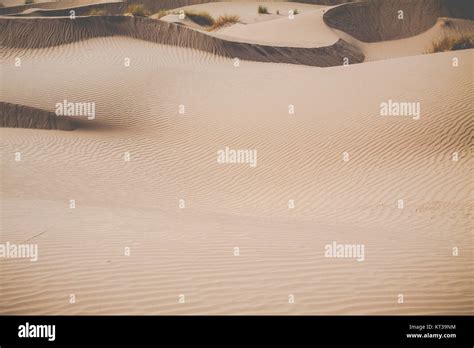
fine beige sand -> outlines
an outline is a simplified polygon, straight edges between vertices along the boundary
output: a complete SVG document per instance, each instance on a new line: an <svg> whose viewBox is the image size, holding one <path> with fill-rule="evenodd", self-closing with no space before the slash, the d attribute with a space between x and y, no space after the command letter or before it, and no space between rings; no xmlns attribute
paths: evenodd
<svg viewBox="0 0 474 348"><path fill-rule="evenodd" d="M339 40L339 36L330 28L323 23L323 17L326 7L319 9L314 9L299 13L290 21L288 11L281 12L285 15L279 16L274 20L257 23L251 25L238 23L234 25L225 27L215 33L220 37L239 41L278 46L301 47L318 47L331 46ZM297 8L300 4L290 3L289 9Z"/></svg>
<svg viewBox="0 0 474 348"><path fill-rule="evenodd" d="M389 314L474 314L473 259L472 133L473 49L422 55L434 38L453 30L472 33L472 21L454 18L449 30L437 19L430 28L396 40L366 43L347 32L326 25L322 16L334 7L295 4L304 10L293 23L281 18L232 25L212 33L153 19L104 17L80 18L74 24L62 18L0 18L0 42L5 48L0 57L0 115L4 126L24 128L1 128L1 243L38 243L39 260L0 259L0 314ZM97 103L95 120L76 120L64 130L51 120L56 104L65 100ZM380 116L380 103L392 100L420 102L421 118ZM325 258L325 246L334 242L365 245L365 260ZM216 163L218 149L257 149L258 165ZM361 60L342 67L342 50L348 48ZM220 11L219 3L197 5L201 10ZM294 49L314 50L299 61ZM231 5L245 13L249 3ZM236 68L234 57L247 54ZM77 203L75 209L68 208L71 198ZM288 209L288 200L294 200L294 209ZM288 295L294 295L295 303L288 303ZM176 36L163 40L164 32ZM68 302L73 293L77 302ZM22 161L14 161L19 151ZM401 293L405 303L397 303Z"/></svg>

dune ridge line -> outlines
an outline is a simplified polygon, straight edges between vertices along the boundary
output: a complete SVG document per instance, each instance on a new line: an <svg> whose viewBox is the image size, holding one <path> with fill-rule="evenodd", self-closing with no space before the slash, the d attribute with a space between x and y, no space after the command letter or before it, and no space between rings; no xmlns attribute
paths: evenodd
<svg viewBox="0 0 474 348"><path fill-rule="evenodd" d="M338 66L343 65L344 58L348 59L351 64L363 62L364 56L358 49L341 39L333 45L325 47L310 48L292 47L278 47L229 41L207 35L203 33L178 25L146 18L117 16L107 16L103 17L82 17L72 20L68 18L32 18L28 19L18 18L0 18L0 45L6 47L30 49L56 46L98 37L125 36L146 41L175 46L197 49L221 56L246 60L261 62L288 63L322 67ZM53 36L45 34L51 32L58 33Z"/></svg>

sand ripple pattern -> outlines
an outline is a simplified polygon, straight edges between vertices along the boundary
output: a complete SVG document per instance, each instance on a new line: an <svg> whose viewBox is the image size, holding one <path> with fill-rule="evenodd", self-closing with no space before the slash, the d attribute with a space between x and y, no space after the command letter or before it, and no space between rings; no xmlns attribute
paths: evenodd
<svg viewBox="0 0 474 348"><path fill-rule="evenodd" d="M326 47L309 48L297 47L277 47L229 41L210 36L195 30L167 22L138 17L106 16L104 17L85 17L72 20L68 18L0 18L0 45L4 47L21 48L39 48L55 46L98 37L119 36L126 36L142 40L163 44L196 49L221 56L261 62L270 62L300 64L323 67L344 65L344 58L348 58L352 64L364 61L364 55L355 48L342 40L337 41L334 45Z"/></svg>
<svg viewBox="0 0 474 348"><path fill-rule="evenodd" d="M233 60L207 51L141 41L129 37L107 36L37 49L7 48L0 58L2 78L0 101L53 113L55 103L66 100L96 103L96 120L104 127L81 127L73 131L1 128L0 152L2 167L2 227L0 241L39 243L39 262L14 259L0 260L0 314L472 314L474 310L472 220L472 152L474 130L472 116L472 50L396 59L324 69L306 66L245 61L236 69ZM220 164L216 160L216 151L225 147L258 150L258 166ZM380 103L388 100L421 102L421 119L380 116ZM365 244L365 261L324 258L324 246L333 242ZM452 57L459 57L460 66L452 68ZM69 294L76 294L77 303L69 304ZM397 304L397 295L404 294L405 304ZM76 199L76 209L69 209L69 199ZM288 304L288 294L295 294L295 304ZM14 66L15 57L21 57L21 69ZM186 114L179 114L179 105L186 105ZM15 161L15 152L22 152L22 161ZM288 200L295 200L295 209L288 209ZM452 247L459 247L459 256L452 256ZM295 114L288 114L289 103L295 106ZM404 199L404 209L397 208L398 199ZM181 293L186 296L185 304L177 302ZM124 57L130 57L130 67L124 67ZM180 198L186 201L186 209L179 208ZM343 161L343 152L349 152L350 161ZM124 152L130 153L131 161L124 161ZM234 256L234 247L239 247L241 256ZM456 151L460 160L451 160ZM127 246L131 256L123 255Z"/></svg>
<svg viewBox="0 0 474 348"><path fill-rule="evenodd" d="M448 17L474 20L474 15L472 2L463 0L398 0L396 1L379 1L357 2L342 5L328 10L324 16L324 20L328 26L341 30L364 42L374 42L401 39L417 35L433 27L439 17ZM399 11L403 11L403 19L399 18Z"/></svg>

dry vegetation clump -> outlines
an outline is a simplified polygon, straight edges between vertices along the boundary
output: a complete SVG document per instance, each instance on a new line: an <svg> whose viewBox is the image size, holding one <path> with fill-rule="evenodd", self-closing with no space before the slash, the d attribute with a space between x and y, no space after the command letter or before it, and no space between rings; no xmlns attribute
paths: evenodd
<svg viewBox="0 0 474 348"><path fill-rule="evenodd" d="M260 5L258 8L258 13L261 14L269 14L268 10L269 9L265 6Z"/></svg>
<svg viewBox="0 0 474 348"><path fill-rule="evenodd" d="M202 26L209 26L209 27L214 25L214 18L207 12L199 12L185 11L185 16L195 23Z"/></svg>
<svg viewBox="0 0 474 348"><path fill-rule="evenodd" d="M150 15L150 13L143 5L139 4L130 4L127 9L127 13L131 14L134 16L140 17L144 17Z"/></svg>
<svg viewBox="0 0 474 348"><path fill-rule="evenodd" d="M169 14L169 12L165 10L160 10L159 12L155 14L157 20L158 19L159 19Z"/></svg>
<svg viewBox="0 0 474 348"><path fill-rule="evenodd" d="M240 21L240 17L236 15L222 15L217 18L212 26L209 30L216 30L221 28L227 25L231 25L239 22Z"/></svg>
<svg viewBox="0 0 474 348"><path fill-rule="evenodd" d="M474 48L474 36L472 35L468 36L468 35L457 34L459 35L447 35L434 42L431 48L426 53L432 53L452 51L459 50Z"/></svg>
<svg viewBox="0 0 474 348"><path fill-rule="evenodd" d="M184 18L189 18L193 22L201 26L207 27L207 30L210 31L216 30L223 27L227 25L238 23L240 21L240 17L236 15L223 15L215 19L207 12L202 12L184 11ZM161 10L152 17L158 19L170 14L178 15L183 14L183 11L169 11Z"/></svg>

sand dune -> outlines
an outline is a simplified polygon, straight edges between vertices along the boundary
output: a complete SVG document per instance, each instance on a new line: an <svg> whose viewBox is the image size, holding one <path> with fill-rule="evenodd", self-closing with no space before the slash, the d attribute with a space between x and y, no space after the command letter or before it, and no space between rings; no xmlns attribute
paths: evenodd
<svg viewBox="0 0 474 348"><path fill-rule="evenodd" d="M2 130L3 155L8 160L3 181L4 239L22 241L38 233L43 262L32 269L30 263L8 260L3 268L3 313L135 313L288 313L334 314L471 313L473 296L468 275L472 270L469 213L473 205L466 187L471 166L469 151L472 123L467 90L471 90L470 63L454 71L444 68L452 53L371 63L334 70L247 62L235 72L231 60L196 51L121 38L110 38L23 52L24 69L4 68L4 81L17 81L23 88L2 89L1 99L51 110L55 101L73 97L79 100L97 100L98 121L118 125L117 131L35 132L31 130ZM423 105L421 121L385 119L377 115L380 100L409 97L415 90ZM323 245L333 240L366 243L368 255L364 264L324 259ZM224 146L258 148L259 164L255 171L247 166L221 167L215 161L215 151ZM358 80L361 87L345 93L345 103L333 104L341 85L347 85ZM133 51L131 71L114 63ZM449 257L450 245L461 245L463 252L458 258ZM8 161L15 151L23 152L21 167ZM298 304L293 307L284 302L290 292L297 294ZM400 291L406 294L407 306L398 306L395 298ZM185 99L188 114L179 116L176 106ZM456 149L463 160L453 166L449 156ZM67 202L72 196L78 201L76 210L67 210ZM297 105L296 115L289 116L286 110L288 102ZM340 158L342 151L350 151L352 160L345 164ZM78 301L74 306L67 303L68 293L76 293ZM396 208L397 198L406 198L406 210ZM297 209L287 210L287 200L296 199ZM177 304L177 295L186 293L187 304ZM26 210L31 218L19 223L18 215ZM44 72L54 68L56 80L47 79ZM133 257L124 258L123 248L130 245ZM186 210L178 209L178 199L186 198ZM122 160L124 151L133 154L131 163ZM231 255L235 245L242 249L239 258ZM297 85L316 93L310 99ZM456 53L466 63L471 52ZM432 84L430 78L435 70L440 84ZM404 71L414 71L402 82L399 77ZM48 89L48 96L31 92ZM279 102L256 103L257 98ZM43 173L33 179L29 173L37 171ZM201 102L219 94L219 100ZM19 181L29 183L21 188L14 183ZM77 76L71 86L69 76Z"/></svg>
<svg viewBox="0 0 474 348"><path fill-rule="evenodd" d="M124 5L120 0L62 0L60 1L34 1L34 3L29 4L19 3L14 6L10 6L0 7L0 15L9 15L21 13L28 10L44 9L45 10L54 10L76 8L83 8L98 7L114 9L119 7L123 9Z"/></svg>
<svg viewBox="0 0 474 348"><path fill-rule="evenodd" d="M0 243L38 243L40 260L8 259L0 260L0 314L380 314L391 315L474 314L472 219L472 153L474 125L472 118L472 49L396 58L396 45L411 47L402 54L419 54L430 39L453 30L469 31L473 23L453 18L447 28L440 19L421 34L398 40L368 43L322 25L319 9L300 14L305 30L312 33L311 44L330 44L335 35L351 41L320 48L276 47L285 39L303 45L305 39L297 40L298 29L279 19L250 24L268 45L230 42L200 31L152 19L127 17L41 18L0 18L1 71L0 106L4 124L32 128L33 114L52 116L56 103L64 100L95 103L95 119L83 119L74 130L1 128L0 154L2 162ZM365 260L325 258L325 245L335 242L364 244ZM257 150L257 165L218 163L216 154L224 148ZM380 105L388 100L420 103L420 117L382 116ZM312 66L341 59L342 52L352 46L362 62L361 50L372 62L322 68ZM244 58L238 67L233 66L235 53ZM288 303L289 294L295 295L295 304ZM250 33L237 33L244 42ZM404 294L405 303L397 303L399 294ZM40 125L54 128L45 118ZM71 293L76 296L76 304L69 303ZM185 303L178 303L179 295L185 295ZM453 256L453 247L459 248L459 256ZM330 52L326 62L320 52Z"/></svg>
<svg viewBox="0 0 474 348"><path fill-rule="evenodd" d="M106 2L97 2L87 5L79 5L76 3L50 6L51 8L44 6L40 7L38 6L30 7L12 12L11 9L8 15L12 17L63 17L70 18L71 11L74 11L74 16L87 16L94 11L101 11L109 15L123 15L127 12L127 7L123 2L117 1L108 1Z"/></svg>
<svg viewBox="0 0 474 348"><path fill-rule="evenodd" d="M205 30L205 28L191 20L189 17L185 17L184 19L180 18L180 15L171 13L160 18L158 18L158 14L156 14L149 17L155 19L156 19L170 23L176 24L177 25L181 25L185 26L189 28L200 30Z"/></svg>
<svg viewBox="0 0 474 348"><path fill-rule="evenodd" d="M323 15L326 7L317 10L313 10L298 14L293 19L289 19L288 15L284 15L277 19L269 21L252 24L238 24L221 29L216 33L219 37L247 42L259 43L278 46L297 47L317 47L330 46L339 40L339 37L329 28L323 23Z"/></svg>
<svg viewBox="0 0 474 348"><path fill-rule="evenodd" d="M197 12L205 11L215 18L225 15L236 15L240 17L240 22L244 24L252 24L270 21L287 17L290 10L298 9L299 13L302 14L322 8L326 8L326 6L299 3L284 1L264 1L260 2L250 1L236 1L232 2L215 2L185 6L175 9L177 10L181 9L186 11ZM259 5L264 6L268 9L269 14L259 14L257 11ZM276 14L278 10L281 14Z"/></svg>
<svg viewBox="0 0 474 348"><path fill-rule="evenodd" d="M172 9L185 8L189 10L197 10L202 9L214 15L226 14L237 11L243 18L252 18L257 21L263 20L263 17L257 15L256 11L259 5L266 6L273 14L279 9L286 12L290 9L294 9L296 7L302 11L315 5L336 5L348 2L349 0L310 0L294 2L295 1L275 0L257 0L204 0L162 0L158 1L152 0L127 0L124 4L142 4L152 12L157 12L160 10L168 10Z"/></svg>
<svg viewBox="0 0 474 348"><path fill-rule="evenodd" d="M336 30L337 35L361 51L365 57L365 61L370 61L426 54L430 52L434 43L438 42L444 38L465 36L466 37L472 36L474 32L474 21L452 18L439 18L434 26L422 33L408 38L395 40L368 43L360 41L341 31Z"/></svg>
<svg viewBox="0 0 474 348"><path fill-rule="evenodd" d="M108 14L118 14L117 9L125 10L129 5L138 4L142 5L152 13L155 13L161 10L170 10L190 6L202 4L207 4L211 10L217 6L222 9L225 6L233 6L233 2L241 5L233 8L244 9L243 4L248 10L250 6L255 9L261 4L270 7L277 6L273 4L284 3L280 6L286 8L290 5L289 1L285 7L285 1L276 0L272 1L236 0L158 0L128 0L124 1L116 0L81 0L41 1L36 1L32 4L25 4L16 0L7 0L5 7L0 7L0 15L5 14L10 14L19 13L25 10L35 8L51 10L67 9L72 8L84 7L111 10L112 12ZM310 4L335 5L348 2L344 0L308 0L303 2ZM307 5L299 3L300 10ZM120 3L112 6L107 3ZM214 3L224 3L222 4L214 5ZM83 14L83 10L79 10ZM255 18L259 17L254 15Z"/></svg>
<svg viewBox="0 0 474 348"><path fill-rule="evenodd" d="M222 56L262 62L272 62L302 64L316 66L335 66L343 64L343 60L346 56L353 63L362 62L364 57L359 51L341 39L332 46L324 47L309 48L295 47L297 48L268 46L229 41L213 37L191 29L162 21L138 17L106 16L104 17L86 17L73 20L66 18L36 18L32 19L16 18L0 18L0 31L9 35L0 35L0 45L5 47L32 48L49 47L97 37L116 36L127 36L148 41L197 49ZM44 34L48 32L56 32L54 36Z"/></svg>
<svg viewBox="0 0 474 348"><path fill-rule="evenodd" d="M4 0L0 3L4 6L2 7L7 7L20 6L25 4L25 1L23 0ZM37 3L43 3L50 2L52 1L46 0L38 0L34 2Z"/></svg>
<svg viewBox="0 0 474 348"><path fill-rule="evenodd" d="M474 5L472 2L463 0L399 0L395 1L370 1L366 2L345 4L334 8L326 12L324 16L324 20L330 27L344 31L348 33L359 40L366 42L374 42L406 38L412 36L417 35L425 31L434 26L439 17L448 17L468 19L474 19ZM399 19L399 11L403 11L403 19Z"/></svg>

